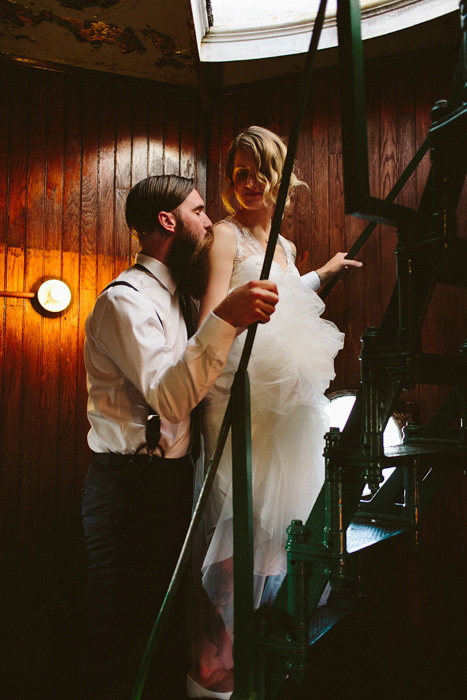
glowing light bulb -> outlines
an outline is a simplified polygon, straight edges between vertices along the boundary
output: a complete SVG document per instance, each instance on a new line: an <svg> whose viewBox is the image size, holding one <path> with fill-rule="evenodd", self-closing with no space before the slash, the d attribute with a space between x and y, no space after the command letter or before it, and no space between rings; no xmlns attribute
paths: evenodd
<svg viewBox="0 0 467 700"><path fill-rule="evenodd" d="M53 313L57 313L64 310L71 303L71 292L68 286L63 282L59 280L46 280L40 287L37 293L37 298L41 306L46 310Z"/></svg>
<svg viewBox="0 0 467 700"><path fill-rule="evenodd" d="M61 283L57 283L49 290L49 295L52 300L56 302L62 302L66 300L68 295L67 293L68 291L66 287Z"/></svg>

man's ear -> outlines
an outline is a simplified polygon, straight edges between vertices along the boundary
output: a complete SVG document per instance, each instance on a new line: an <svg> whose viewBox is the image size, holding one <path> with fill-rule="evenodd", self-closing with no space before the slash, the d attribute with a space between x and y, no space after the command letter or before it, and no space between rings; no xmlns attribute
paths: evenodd
<svg viewBox="0 0 467 700"><path fill-rule="evenodd" d="M158 222L164 229L170 235L174 234L176 228L177 220L174 214L171 212L160 211L158 215Z"/></svg>

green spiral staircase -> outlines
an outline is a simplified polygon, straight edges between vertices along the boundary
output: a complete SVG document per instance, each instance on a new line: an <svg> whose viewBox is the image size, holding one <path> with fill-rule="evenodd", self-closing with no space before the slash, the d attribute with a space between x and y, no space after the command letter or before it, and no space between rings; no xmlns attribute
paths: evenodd
<svg viewBox="0 0 467 700"><path fill-rule="evenodd" d="M371 550L409 531L416 542L420 517L453 471L467 465L467 341L454 356L421 353L421 325L436 283L467 286L467 241L457 236L456 209L465 179L467 160L467 75L466 56L467 2L460 2L463 42L449 100L437 103L432 111L432 125L426 142L385 202L369 195L359 9L357 1L338 2L339 60L342 83L342 120L346 211L350 214L397 227L397 281L380 328L368 328L362 337L361 382L355 404L343 431L333 428L326 438L326 481L307 522L293 521L288 529L288 574L272 607L255 612L253 625L254 681L247 662L237 671L242 674L235 686L234 699L275 700L287 675L299 684L304 678L311 647L348 614L360 606L362 554L371 561ZM413 389L418 384L449 385L452 392L425 426L409 423L404 430L403 444L384 450L383 432L401 391ZM431 157L431 171L417 212L391 202L429 146ZM326 607L316 607L328 581L333 590ZM396 468L381 487L383 468ZM372 496L362 501L362 491L368 483ZM366 239L374 224L370 224L361 239Z"/></svg>

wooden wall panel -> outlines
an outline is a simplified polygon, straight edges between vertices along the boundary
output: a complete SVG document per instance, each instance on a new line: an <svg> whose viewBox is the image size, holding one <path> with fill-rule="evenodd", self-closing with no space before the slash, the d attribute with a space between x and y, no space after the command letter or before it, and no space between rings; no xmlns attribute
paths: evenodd
<svg viewBox="0 0 467 700"><path fill-rule="evenodd" d="M171 102L165 105L165 134L164 157L164 173L168 175L180 173L180 105L176 96Z"/></svg>
<svg viewBox="0 0 467 700"><path fill-rule="evenodd" d="M114 224L115 208L114 203L115 181L115 168L117 140L116 121L116 103L115 84L111 80L101 87L101 94L99 114L99 139L98 160L99 166L97 212L97 287L96 292L102 290L114 275Z"/></svg>
<svg viewBox="0 0 467 700"><path fill-rule="evenodd" d="M163 172L164 131L164 103L156 92L152 92L150 97L149 132L148 168L149 176Z"/></svg>
<svg viewBox="0 0 467 700"><path fill-rule="evenodd" d="M124 221L125 200L130 189L141 177L169 172L197 177L197 186L203 197L206 192L206 121L195 92L104 75L61 74L3 62L0 66L2 85L0 120L0 273L2 290L35 291L45 278L60 277L71 286L72 305L58 317L42 316L28 299L0 298L0 408L3 422L0 443L0 543L2 563L0 615L3 623L1 641L70 576L83 566L84 555L80 519L80 490L91 457L87 446L86 389L83 355L84 324L98 294L120 270L127 267L136 248Z"/></svg>
<svg viewBox="0 0 467 700"><path fill-rule="evenodd" d="M215 103L211 113L211 127L209 131L207 147L208 149L207 180L208 184L206 196L206 210L210 218L215 222L222 218L220 199L220 195L222 184L220 177L220 161L219 157L222 134L221 109L219 103Z"/></svg>
<svg viewBox="0 0 467 700"><path fill-rule="evenodd" d="M0 595L3 600L12 593L11 576L14 570L14 559L12 555L14 548L8 537L14 524L11 519L9 504L11 497L10 490L12 486L10 472L5 465L0 472L0 531L8 528L8 533L0 550L6 561L4 572L5 576L0 577ZM5 285L6 267L6 243L8 198L8 171L3 167L0 171L0 284ZM5 384L4 380L7 369L5 361L5 350L4 343L5 333L6 309L2 308L0 319L0 397L0 416L1 426L5 421L6 413L3 399ZM9 109L0 110L0 162L8 163L9 141ZM0 67L0 76L4 92L10 95L10 75ZM6 565L12 568L11 573L7 573Z"/></svg>
<svg viewBox="0 0 467 700"><path fill-rule="evenodd" d="M42 319L29 302L23 304L24 316L24 339L22 361L22 417L23 423L22 436L27 435L28 439L20 440L18 521L18 550L24 553L18 569L17 585L20 595L34 604L40 599L35 582L37 578L37 561L35 553L39 545L37 534L38 503L37 498L40 462L37 447L40 443L40 423L37 419L37 409L40 405L42 389L41 378L42 348L40 342L42 326ZM31 97L28 118L28 161L26 183L25 290L36 289L42 276L42 259L33 252L44 247L44 196L45 174L46 94L42 80L33 82L29 87Z"/></svg>

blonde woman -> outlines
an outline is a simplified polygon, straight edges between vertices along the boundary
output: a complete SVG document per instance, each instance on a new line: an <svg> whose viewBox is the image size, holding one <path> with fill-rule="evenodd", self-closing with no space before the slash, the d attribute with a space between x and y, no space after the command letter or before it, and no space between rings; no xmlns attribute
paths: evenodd
<svg viewBox="0 0 467 700"><path fill-rule="evenodd" d="M314 290L343 269L362 265L339 253L322 268L301 278L294 264L296 253L294 244L279 235L270 276L279 290L279 302L270 321L258 328L249 366L251 397L253 512L254 522L254 606L273 599L286 572L286 528L294 517L306 521L324 481L324 435L327 429L324 392L334 376L334 357L343 345L343 336L333 323L320 318L325 306ZM227 186L222 199L231 215L214 226L214 241L209 256L209 282L200 307L200 323L231 290L241 284L259 278L268 241L286 153L286 148L280 138L263 127L252 126L237 136L231 144L226 163ZM231 449L228 441L218 469L205 516L201 557L202 586L198 585L194 635L193 664L188 679L187 690L189 697L229 698L233 689L232 641L233 637L233 565L231 467ZM243 333L234 340L225 369L205 399L203 432L208 461L213 452L245 338ZM304 184L293 174L290 189Z"/></svg>

